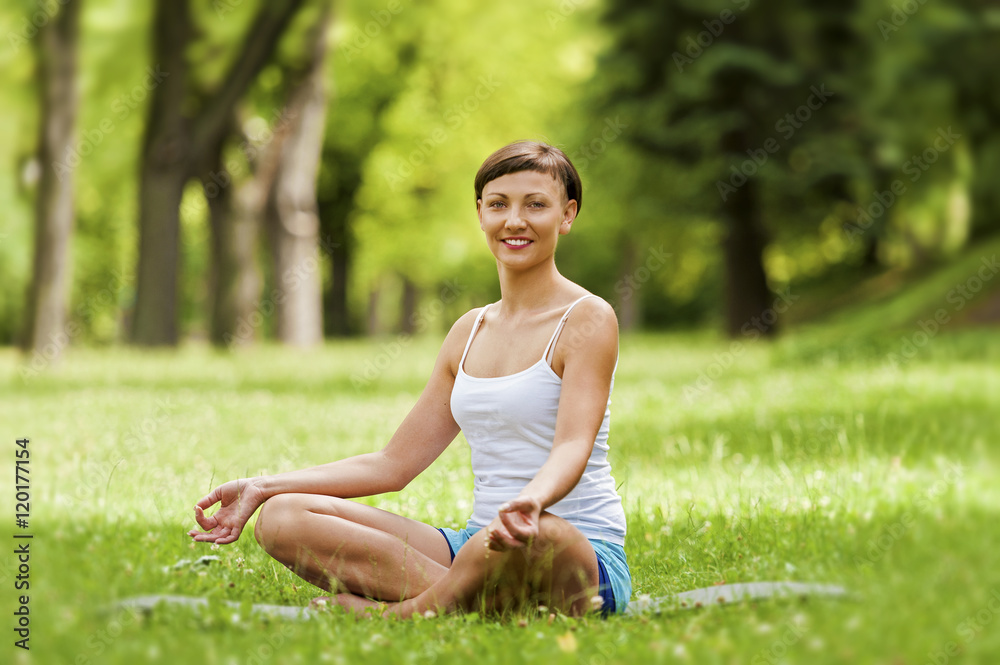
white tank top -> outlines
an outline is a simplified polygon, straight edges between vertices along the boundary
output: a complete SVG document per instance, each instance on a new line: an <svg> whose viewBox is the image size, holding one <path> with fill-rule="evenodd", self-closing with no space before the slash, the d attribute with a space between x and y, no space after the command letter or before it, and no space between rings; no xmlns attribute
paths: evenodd
<svg viewBox="0 0 1000 665"><path fill-rule="evenodd" d="M529 368L511 375L489 378L472 377L464 372L464 364L468 351L489 306L484 307L476 319L463 353L451 396L451 412L470 445L474 484L474 507L467 528L484 528L496 517L501 504L516 497L522 489L537 473L548 457L553 443L562 381L549 365L551 352L571 310L589 294L572 303L560 320L541 358ZM611 400L609 390L609 400L589 459L580 481L568 495L546 510L572 523L588 538L624 545L626 530L625 516L607 458Z"/></svg>

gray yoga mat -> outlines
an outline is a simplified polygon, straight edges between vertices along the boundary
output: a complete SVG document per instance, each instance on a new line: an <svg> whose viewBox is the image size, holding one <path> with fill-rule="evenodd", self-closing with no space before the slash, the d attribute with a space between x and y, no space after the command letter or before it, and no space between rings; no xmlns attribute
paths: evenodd
<svg viewBox="0 0 1000 665"><path fill-rule="evenodd" d="M758 582L726 584L687 591L671 596L653 598L645 596L633 597L625 611L627 615L691 609L713 605L759 600L813 597L847 597L846 589L835 585L782 581L762 581Z"/></svg>
<svg viewBox="0 0 1000 665"><path fill-rule="evenodd" d="M140 610L147 613L151 612L158 606L162 604L177 607L202 608L208 605L209 599L202 597L162 594L154 594L124 599L117 604L118 608ZM307 619L314 611L306 607L264 604L255 604L251 606L252 615L265 616L289 619ZM241 603L233 601L223 601L225 605L237 610L241 607Z"/></svg>
<svg viewBox="0 0 1000 665"><path fill-rule="evenodd" d="M766 582L757 582L728 584L692 590L665 597L640 596L632 599L624 614L631 615L693 609L714 605L747 601L812 597L847 597L847 591L841 587L835 585L793 582ZM155 594L130 598L120 601L119 607L151 612L160 604L185 607L200 608L208 606L208 598L163 594ZM264 604L256 604L251 607L253 615L298 620L307 619L316 612L306 607ZM239 609L241 604L234 601L222 601L233 609Z"/></svg>

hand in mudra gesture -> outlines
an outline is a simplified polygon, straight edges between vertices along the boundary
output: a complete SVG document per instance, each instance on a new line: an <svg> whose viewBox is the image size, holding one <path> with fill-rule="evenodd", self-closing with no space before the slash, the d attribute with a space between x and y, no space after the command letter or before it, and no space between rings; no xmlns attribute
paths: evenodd
<svg viewBox="0 0 1000 665"><path fill-rule="evenodd" d="M537 500L530 498L518 498L508 502L501 506L498 515L487 528L487 548L496 551L503 551L528 547L538 534L541 507Z"/></svg>
<svg viewBox="0 0 1000 665"><path fill-rule="evenodd" d="M195 520L204 531L192 530L188 533L195 541L219 544L227 544L237 540L248 520L265 500L263 493L251 480L243 479L228 482L217 487L196 503L195 510ZM220 503L219 509L210 516L205 515L204 510L216 504Z"/></svg>

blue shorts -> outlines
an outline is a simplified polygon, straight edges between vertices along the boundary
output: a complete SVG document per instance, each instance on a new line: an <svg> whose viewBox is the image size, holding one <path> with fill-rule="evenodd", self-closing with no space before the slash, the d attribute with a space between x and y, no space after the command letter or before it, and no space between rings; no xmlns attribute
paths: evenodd
<svg viewBox="0 0 1000 665"><path fill-rule="evenodd" d="M605 617L611 614L624 612L631 596L631 577L623 547L603 540L588 539L596 552L599 575L599 593L604 600L601 614ZM480 529L464 528L458 531L446 527L438 529L444 536L448 544L452 560L454 560L456 552Z"/></svg>

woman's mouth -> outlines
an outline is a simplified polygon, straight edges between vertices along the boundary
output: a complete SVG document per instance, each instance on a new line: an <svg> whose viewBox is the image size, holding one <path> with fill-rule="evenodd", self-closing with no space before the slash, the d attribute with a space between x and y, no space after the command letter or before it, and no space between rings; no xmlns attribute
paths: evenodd
<svg viewBox="0 0 1000 665"><path fill-rule="evenodd" d="M512 249L520 249L526 247L532 243L532 241L526 238L506 238L501 241L504 245Z"/></svg>

